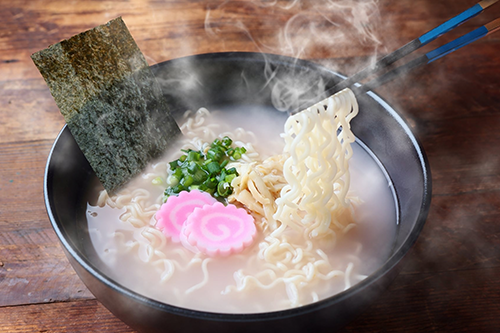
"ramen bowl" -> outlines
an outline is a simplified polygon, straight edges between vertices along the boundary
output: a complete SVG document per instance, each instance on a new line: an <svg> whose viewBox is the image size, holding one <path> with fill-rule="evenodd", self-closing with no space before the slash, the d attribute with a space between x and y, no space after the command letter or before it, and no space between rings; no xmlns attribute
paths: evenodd
<svg viewBox="0 0 500 333"><path fill-rule="evenodd" d="M430 204L431 186L429 167L424 151L400 115L374 92L358 94L359 114L350 122L356 138L369 149L385 172L388 182L393 190L397 213L397 231L390 255L372 274L347 290L310 304L286 310L257 313L220 313L194 310L160 302L140 294L118 283L101 270L92 253L86 217L87 203L97 196L100 185L94 173L73 138L67 127L63 128L55 141L48 159L44 183L44 192L47 211L53 227L71 264L84 283L97 299L117 317L133 328L143 332L312 332L331 332L342 327L358 315L384 291L399 272L402 260L416 240L425 222ZM321 93L343 78L340 74L310 62L276 55L251 53L214 53L181 58L158 64L152 68L169 102L174 117L179 118L185 110L196 110L201 107L227 109L227 106L264 106L276 112L276 108L291 109L307 100L322 98Z"/></svg>

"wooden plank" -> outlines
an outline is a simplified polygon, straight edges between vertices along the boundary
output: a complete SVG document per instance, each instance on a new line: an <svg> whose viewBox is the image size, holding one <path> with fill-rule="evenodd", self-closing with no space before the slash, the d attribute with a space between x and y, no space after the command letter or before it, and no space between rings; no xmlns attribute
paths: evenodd
<svg viewBox="0 0 500 333"><path fill-rule="evenodd" d="M51 303L12 307L4 307L0 308L0 332L19 333L24 332L28 333L37 332L49 332L53 333L64 332L84 333L91 332L104 332L131 333L135 331L130 328L111 314L108 310L95 300L84 300L80 301Z"/></svg>
<svg viewBox="0 0 500 333"><path fill-rule="evenodd" d="M470 270L424 274L401 274L386 293L352 323L341 332L377 331L394 332L451 331L496 332L495 319L500 310L499 304L500 269L480 270L481 279L477 282L478 273ZM79 301L0 308L0 331L11 332L29 332L46 330L52 332L70 331L74 332L101 331L112 328L115 332L133 332L105 309L96 300L83 300Z"/></svg>
<svg viewBox="0 0 500 333"><path fill-rule="evenodd" d="M0 107L2 114L0 121L0 144L24 141L47 140L47 145L54 140L58 133L65 123L43 79L39 78L30 80L16 80L0 81Z"/></svg>
<svg viewBox="0 0 500 333"><path fill-rule="evenodd" d="M6 306L19 305L94 298L76 274L63 253L56 236L51 228L39 229L32 229L24 228L20 230L0 233L0 256L2 263L0 270L0 289L2 293L0 300L0 306Z"/></svg>
<svg viewBox="0 0 500 333"><path fill-rule="evenodd" d="M498 332L498 315L500 311L500 267L477 270L467 270L411 274L401 274L382 297L355 321L342 330L343 333L354 332L474 332Z"/></svg>
<svg viewBox="0 0 500 333"><path fill-rule="evenodd" d="M0 289L2 293L0 300L0 306L9 305L25 304L93 297L73 271L60 247L59 242L48 220L43 199L42 186L46 159L52 143L46 140L18 143L0 144L0 261Z"/></svg>
<svg viewBox="0 0 500 333"><path fill-rule="evenodd" d="M14 143L0 144L0 202L2 206L0 210L0 231L4 232L26 228L46 228L50 227L46 214L43 196L43 180L46 162L52 143L49 139L40 141L29 141Z"/></svg>
<svg viewBox="0 0 500 333"><path fill-rule="evenodd" d="M500 184L500 155L494 153L500 139L500 133L498 129L500 125L500 112L496 115L490 115L485 111L485 115L456 119L441 120L427 123L425 137L423 144L430 161L434 187L433 194L437 196L469 192L488 191L498 191ZM482 131L477 131L477 127L482 127Z"/></svg>
<svg viewBox="0 0 500 333"><path fill-rule="evenodd" d="M283 26L285 22L297 14L297 10L279 10L278 5L271 14L248 1L229 2L225 7L218 8L221 3L214 1L203 2L157 1L146 3L130 2L101 1L90 8L77 1L70 10L64 1L25 2L19 1L0 13L0 31L6 31L5 35L0 37L0 49L6 55L5 60L17 60L16 64L0 62L0 71L4 73L9 72L12 78L20 77L38 78L37 72L30 65L28 57L32 53L54 43L108 21L112 17L123 16L139 46L151 63L198 53L229 51L257 51L267 45L275 45L278 33L277 26ZM471 5L470 1L463 0L455 2L453 11L449 5L429 6L427 1L422 0L396 4L392 1L380 1L381 26L379 33L383 46L378 52L386 52L407 42L442 22L454 12L458 13ZM300 56L304 58L332 58L352 56L357 57L373 53L373 48L366 48L359 40L339 41L332 36L333 47L325 48L319 44L310 52ZM226 23L221 35L216 38L206 34L204 22L207 15L207 8L211 9L212 18L223 18ZM252 32L252 39L259 42L258 46L243 33L235 31L236 18ZM284 47L280 50L268 48L268 52L288 53ZM233 22L232 32L228 29L231 18ZM10 26L18 26L18 31L11 31ZM494 7L484 14L489 16ZM248 13L241 9L243 4ZM387 20L388 16L397 20Z"/></svg>
<svg viewBox="0 0 500 333"><path fill-rule="evenodd" d="M500 269L500 223L500 190L495 191L473 192L442 196L434 196L429 215L423 230L409 255L402 272L406 274L450 272L461 270L477 270L478 279L484 269Z"/></svg>

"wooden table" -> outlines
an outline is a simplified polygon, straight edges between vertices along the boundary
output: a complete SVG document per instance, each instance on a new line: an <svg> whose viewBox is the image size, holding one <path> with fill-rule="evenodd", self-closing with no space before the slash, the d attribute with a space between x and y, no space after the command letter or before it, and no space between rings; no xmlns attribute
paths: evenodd
<svg viewBox="0 0 500 333"><path fill-rule="evenodd" d="M0 332L134 332L99 303L80 281L66 259L45 212L42 187L45 164L52 143L64 123L45 83L30 59L31 53L121 15L150 64L186 55L222 51L261 51L297 56L323 63L346 74L351 74L366 65L376 51L382 56L475 4L473 0L379 0L379 14L355 26L348 22L349 12L325 7L315 10L320 1L302 1L300 14L294 1L228 1L173 0L87 1L13 1L1 0L0 16ZM357 319L345 328L343 332L452 332L499 332L500 325L500 34L492 34L474 44L392 82L377 91L404 116L424 146L431 164L433 183L433 200L426 226L407 259L405 266L388 291ZM443 41L457 37L493 19L500 14L499 4L450 33ZM371 29L379 44L372 39L360 40L363 29ZM286 44L281 31L286 25L293 46ZM334 29L326 23L325 16L340 24ZM206 17L210 30L204 30ZM299 40L311 42L296 45ZM350 39L342 41L342 34Z"/></svg>

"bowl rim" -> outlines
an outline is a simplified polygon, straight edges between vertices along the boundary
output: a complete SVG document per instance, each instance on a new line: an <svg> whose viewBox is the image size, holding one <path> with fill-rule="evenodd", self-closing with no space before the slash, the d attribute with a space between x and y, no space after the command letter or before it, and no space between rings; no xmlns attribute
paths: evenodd
<svg viewBox="0 0 500 333"><path fill-rule="evenodd" d="M88 261L86 257L69 243L65 236L65 232L60 227L52 208L51 195L49 187L50 181L50 173L49 168L56 146L64 132L69 130L65 124L54 141L47 159L44 176L43 189L45 205L50 222L66 253L72 256L72 258L88 272L109 288L147 305L160 310L165 310L173 314L193 318L232 322L245 322L280 319L310 313L327 307L334 303L347 299L353 295L361 292L370 285L382 278L401 261L416 241L424 226L430 207L432 187L429 162L420 142L414 135L405 120L381 97L373 91L368 91L366 94L379 104L396 120L403 130L417 153L422 171L423 181L423 194L421 206L414 227L407 237L386 261L366 278L347 289L343 291L316 302L293 308L269 312L255 313L224 313L196 310L168 304L139 294L124 286L102 273ZM268 57L272 58L271 61L285 61L289 64L306 66L338 77L345 78L345 76L309 60L304 60L275 54L250 52L214 52L187 56L173 59L158 63L149 67L153 69L173 61L180 61L192 59L207 59L230 60L241 59L245 61Z"/></svg>

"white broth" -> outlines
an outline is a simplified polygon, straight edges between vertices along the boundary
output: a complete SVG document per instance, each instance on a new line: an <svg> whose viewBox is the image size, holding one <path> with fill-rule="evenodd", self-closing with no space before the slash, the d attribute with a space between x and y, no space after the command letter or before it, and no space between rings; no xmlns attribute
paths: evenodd
<svg viewBox="0 0 500 333"><path fill-rule="evenodd" d="M87 216L89 233L99 267L109 277L130 290L153 299L172 305L197 310L224 313L253 313L275 311L308 304L328 297L343 291L358 282L378 268L390 254L397 230L397 217L395 199L390 183L379 165L363 147L357 143L353 145L353 156L350 162L351 183L349 195L358 198L354 211L356 226L337 240L335 247L322 244L317 247L328 256L329 273L328 279L314 278L299 285L298 302L290 302L290 294L298 291L289 288L283 283L274 283L275 276L266 273L266 263L258 258L259 248L265 235L259 233L255 242L241 253L225 257L206 257L187 250L179 243L172 243L160 232L154 229L155 218L145 218L142 225L135 226L120 219L124 209L88 205ZM240 126L255 133L255 137L245 138L254 143L255 150L265 157L282 152L283 143L279 135L283 130L284 116L261 107L243 107L232 111L229 117L226 112L218 114L214 112L212 122L216 124L224 124L230 129ZM134 180L128 187L146 189L151 195L150 204L161 197L165 186L153 185L150 177L144 176ZM242 275L258 275L261 286L255 283L240 291L235 290ZM166 162L171 161L180 155L177 147L167 153ZM159 163L146 170L145 175L155 168L165 168L165 163ZM295 236L291 231L288 236L292 242ZM244 124L238 123L241 119L247 119Z"/></svg>

